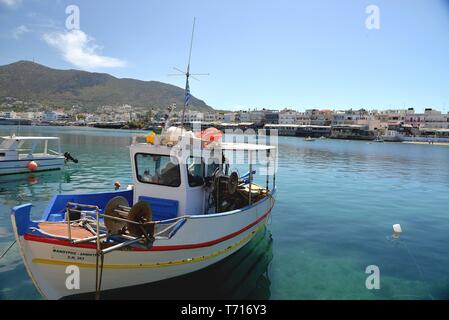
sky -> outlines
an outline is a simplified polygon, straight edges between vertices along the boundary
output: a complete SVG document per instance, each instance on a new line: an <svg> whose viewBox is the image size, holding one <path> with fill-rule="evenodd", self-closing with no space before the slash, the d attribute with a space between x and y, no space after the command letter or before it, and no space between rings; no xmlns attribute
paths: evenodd
<svg viewBox="0 0 449 320"><path fill-rule="evenodd" d="M193 18L197 17L191 63L191 73L210 73L190 82L190 92L216 109L267 108L278 109L289 107L298 110L314 108L325 109L347 109L351 108L392 109L413 107L418 110L430 107L449 112L449 0L316 0L312 1L284 0L228 0L224 1L202 0L181 1L167 0L97 0L93 1L33 0L0 0L0 66L20 60L30 60L54 68L83 70L108 73L120 78L161 81L184 87L185 78L167 75L175 72L174 67L185 69L187 64ZM73 6L79 9L79 27L73 17Z"/></svg>

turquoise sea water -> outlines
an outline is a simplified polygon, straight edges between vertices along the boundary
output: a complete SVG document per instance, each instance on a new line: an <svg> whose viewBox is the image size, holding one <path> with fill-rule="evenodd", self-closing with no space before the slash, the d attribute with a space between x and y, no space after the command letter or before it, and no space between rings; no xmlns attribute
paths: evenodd
<svg viewBox="0 0 449 320"><path fill-rule="evenodd" d="M236 254L209 269L171 281L166 281L131 292L138 298L235 298L290 299L449 299L449 147L390 143L372 143L337 140L319 140L309 142L293 137L279 137L279 166L277 176L277 201L268 228ZM20 135L56 135L62 137L63 151L69 151L81 161L77 165L71 164L61 171L0 177L0 255L13 240L9 210L17 204L32 202L35 206L32 212L34 218L39 218L51 197L57 193L72 193L112 190L115 179L125 186L132 183L128 147L131 141L132 131L106 130L59 127L21 127ZM41 299L24 269L17 247L15 245L0 262L0 299ZM371 264L380 268L380 290L369 290L365 288L366 268ZM403 233L397 241L391 238L394 223L401 223ZM2 126L0 130L1 135L9 134L13 127ZM131 297L131 294L118 291L110 297Z"/></svg>

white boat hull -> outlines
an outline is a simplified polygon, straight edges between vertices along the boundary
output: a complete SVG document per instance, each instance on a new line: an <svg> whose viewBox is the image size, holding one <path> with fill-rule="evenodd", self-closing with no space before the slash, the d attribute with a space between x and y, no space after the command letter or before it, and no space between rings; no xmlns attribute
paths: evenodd
<svg viewBox="0 0 449 320"><path fill-rule="evenodd" d="M225 258L238 250L251 240L254 235L265 225L274 204L272 198L268 197L245 209L218 214L191 216L170 240L155 240L152 247L147 249L133 249L117 250L105 255L101 290L107 290L154 282L190 273L207 267ZM16 227L15 214L12 218L17 241L20 245L20 250L30 276L36 286L47 299L58 299L68 296L95 292L96 274L96 251L92 243L75 246L70 244L67 240L45 238L31 234L19 235ZM66 285L66 281L70 281L70 266L76 266L79 271L79 288Z"/></svg>
<svg viewBox="0 0 449 320"><path fill-rule="evenodd" d="M31 161L35 161L38 165L37 169L32 172L35 172L53 170L59 170L63 168L65 161L64 156L59 157L39 158L33 158L18 160L6 160L0 161L0 175L12 174L25 173L29 173L28 164Z"/></svg>

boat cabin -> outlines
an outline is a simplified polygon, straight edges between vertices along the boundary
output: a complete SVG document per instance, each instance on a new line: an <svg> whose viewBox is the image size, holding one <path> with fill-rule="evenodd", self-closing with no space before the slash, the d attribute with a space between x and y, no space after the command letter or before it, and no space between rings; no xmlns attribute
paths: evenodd
<svg viewBox="0 0 449 320"><path fill-rule="evenodd" d="M0 145L0 161L23 160L32 159L42 157L57 156L61 156L61 152L60 139L57 137L22 137L13 135L11 136L1 137L2 141Z"/></svg>
<svg viewBox="0 0 449 320"><path fill-rule="evenodd" d="M130 148L130 155L132 166L134 197L133 202L144 201L149 203L153 211L153 221L159 221L174 218L185 215L197 215L232 211L252 204L263 198L269 191L268 174L265 187L254 184L253 179L254 171L252 167L256 152L269 153L274 147L265 145L228 143L213 143L205 147L201 142L189 144L180 143L173 145L142 143L133 143ZM245 152L249 157L243 165L248 168L248 173L242 176L231 170L227 157L228 153ZM272 188L274 188L274 173Z"/></svg>

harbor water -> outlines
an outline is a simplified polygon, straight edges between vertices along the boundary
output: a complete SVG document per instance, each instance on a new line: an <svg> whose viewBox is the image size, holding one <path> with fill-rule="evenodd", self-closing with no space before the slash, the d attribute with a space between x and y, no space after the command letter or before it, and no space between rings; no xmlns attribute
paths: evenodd
<svg viewBox="0 0 449 320"><path fill-rule="evenodd" d="M267 299L449 299L449 150L449 146L403 144L321 139L309 141L294 137L279 137L279 155L277 176L277 201L266 229L261 232L242 250L210 268L183 277L129 290L120 290L110 293L111 298L207 298L238 299L242 298ZM119 180L123 188L132 183L128 146L131 142L133 131L62 127L20 127L20 135L61 136L62 151L67 151L80 160L78 164L71 163L62 171L0 176L0 254L14 241L10 218L10 208L23 203L33 203L32 217L38 219L53 195L60 193L81 193L113 190L115 181ZM17 245L13 247L0 261L0 299L42 299L25 270ZM370 290L366 288L367 266L377 266L380 272L380 288ZM401 224L403 233L398 238L392 237L392 224ZM0 125L0 135L7 135L18 128Z"/></svg>

